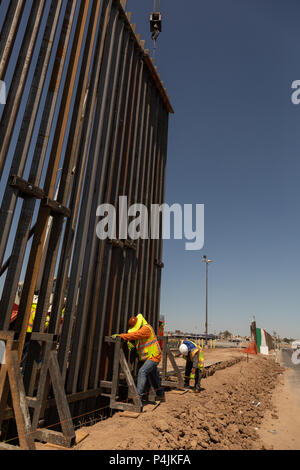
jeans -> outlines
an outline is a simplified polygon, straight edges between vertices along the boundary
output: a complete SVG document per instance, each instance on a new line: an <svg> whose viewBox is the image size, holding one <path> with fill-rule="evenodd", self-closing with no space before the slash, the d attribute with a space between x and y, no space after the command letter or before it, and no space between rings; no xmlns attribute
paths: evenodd
<svg viewBox="0 0 300 470"><path fill-rule="evenodd" d="M146 384L147 378L158 396L164 396L164 391L161 386L161 382L159 374L157 367L158 367L158 363L151 360L146 360L140 368L138 373L137 384L137 391L141 399L143 398L143 394Z"/></svg>

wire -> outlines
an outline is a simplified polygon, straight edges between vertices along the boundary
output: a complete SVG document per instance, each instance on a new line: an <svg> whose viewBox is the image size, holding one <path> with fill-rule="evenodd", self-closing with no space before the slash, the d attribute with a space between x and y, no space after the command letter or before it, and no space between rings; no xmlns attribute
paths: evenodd
<svg viewBox="0 0 300 470"><path fill-rule="evenodd" d="M111 409L109 405L106 405L106 406L84 413L80 415L76 416L70 418L45 427L42 429L49 429L49 428L57 426L72 420L72 421L81 417L86 416L90 414L108 409ZM8 443L15 440L20 439L20 435L17 436L12 438L8 440L4 441L4 443ZM121 403L126 403L134 398L140 397L137 394L136 396L128 398L120 402ZM32 431L32 432L26 434L26 436L28 436L36 433L36 431ZM155 392L162 389L164 387L162 386L156 389L153 389ZM143 395L146 395L150 392L144 392Z"/></svg>

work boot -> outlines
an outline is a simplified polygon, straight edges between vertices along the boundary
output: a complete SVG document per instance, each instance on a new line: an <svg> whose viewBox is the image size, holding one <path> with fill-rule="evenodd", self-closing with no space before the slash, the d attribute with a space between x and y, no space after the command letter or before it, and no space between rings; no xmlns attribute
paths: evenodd
<svg viewBox="0 0 300 470"><path fill-rule="evenodd" d="M189 384L190 383L185 382L184 385L184 389L190 389L191 388Z"/></svg>
<svg viewBox="0 0 300 470"><path fill-rule="evenodd" d="M193 388L193 390L195 393L199 393L201 390L201 388L199 384L197 385Z"/></svg>

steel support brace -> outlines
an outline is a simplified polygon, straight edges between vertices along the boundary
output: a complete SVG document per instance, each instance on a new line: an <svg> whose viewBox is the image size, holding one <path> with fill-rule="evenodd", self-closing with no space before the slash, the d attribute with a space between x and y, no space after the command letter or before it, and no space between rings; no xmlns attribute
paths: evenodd
<svg viewBox="0 0 300 470"><path fill-rule="evenodd" d="M121 338L112 339L111 337L105 337L105 342L115 344L114 358L113 365L113 374L111 382L107 381L101 381L101 386L107 388L111 388L110 401L110 408L125 411L142 412L142 403L139 396L127 361L124 354L123 350L121 348ZM117 400L117 396L119 384L120 373L120 369L121 369L125 377L127 383L129 395L129 399L133 399L133 404L129 403L119 402ZM107 396L106 394L102 394L103 396Z"/></svg>
<svg viewBox="0 0 300 470"><path fill-rule="evenodd" d="M162 386L168 386L174 388L184 388L184 381L181 373L179 368L176 363L174 356L171 351L168 342L168 337L158 337L159 340L163 340L163 352L162 375ZM173 370L170 372L167 371L167 364L168 358L171 363ZM169 380L169 376L176 376L177 380L173 381Z"/></svg>
<svg viewBox="0 0 300 470"><path fill-rule="evenodd" d="M45 349L36 396L26 396L22 376L20 370L18 359L18 341L14 341L15 332L0 332L0 340L5 342L5 364L2 364L0 374L0 425L6 417L9 394L11 394L13 410L17 425L18 435L21 449L27 450L31 450L35 449L34 440L54 443L68 448L75 444L75 433L67 399L64 390L64 386L59 369L57 358L55 335L32 333L31 341L45 342ZM43 415L47 405L47 397L50 383L52 387L62 429L62 433L46 429L38 429L39 420ZM32 423L30 419L29 407L34 409Z"/></svg>
<svg viewBox="0 0 300 470"><path fill-rule="evenodd" d="M68 448L75 444L75 432L66 395L64 389L64 385L59 368L57 357L55 335L34 333L30 341L45 342L45 348L38 386L36 398L27 397L29 406L34 408L34 412L32 422L32 430L35 439L60 445ZM38 429L39 420L43 417L47 404L47 397L50 387L52 385L55 400L59 416L62 433L42 429Z"/></svg>

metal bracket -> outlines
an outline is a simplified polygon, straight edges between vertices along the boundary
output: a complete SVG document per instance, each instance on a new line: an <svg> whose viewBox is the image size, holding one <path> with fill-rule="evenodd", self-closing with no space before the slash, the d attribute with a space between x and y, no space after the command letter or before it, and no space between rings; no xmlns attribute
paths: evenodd
<svg viewBox="0 0 300 470"><path fill-rule="evenodd" d="M30 197L42 200L44 206L51 209L51 215L59 214L64 216L68 218L71 216L71 211L58 202L48 197L42 189L35 185L21 178L16 175L10 175L10 185L15 188L18 189L21 197Z"/></svg>
<svg viewBox="0 0 300 470"><path fill-rule="evenodd" d="M161 261L157 259L155 259L154 262L155 265L159 268L163 269L164 267L164 263Z"/></svg>
<svg viewBox="0 0 300 470"><path fill-rule="evenodd" d="M28 406L34 409L32 424L32 431L34 434L34 439L52 443L69 448L75 444L76 437L72 419L67 398L65 393L63 380L61 375L57 358L55 335L34 332L31 336L31 341L45 342L45 348L36 397L27 397ZM53 390L62 430L62 433L57 432L46 429L39 429L38 424L44 413L47 406L47 400L51 384Z"/></svg>

